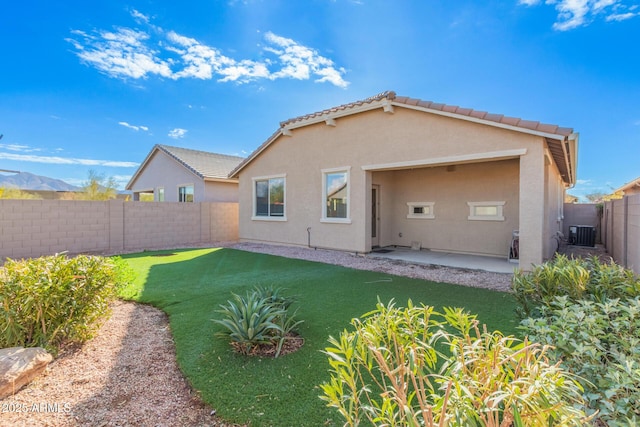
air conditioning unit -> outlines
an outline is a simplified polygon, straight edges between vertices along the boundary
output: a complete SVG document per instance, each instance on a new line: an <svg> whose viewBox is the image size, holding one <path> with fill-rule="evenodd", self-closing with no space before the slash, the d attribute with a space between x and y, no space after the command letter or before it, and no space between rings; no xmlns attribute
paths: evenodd
<svg viewBox="0 0 640 427"><path fill-rule="evenodd" d="M586 226L581 225L577 226L569 226L569 243L570 245L595 247L596 232L596 228L592 226Z"/></svg>

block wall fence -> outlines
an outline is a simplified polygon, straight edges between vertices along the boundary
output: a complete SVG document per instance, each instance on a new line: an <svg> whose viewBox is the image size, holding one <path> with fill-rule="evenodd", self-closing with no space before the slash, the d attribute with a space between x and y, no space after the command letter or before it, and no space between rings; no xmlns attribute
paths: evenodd
<svg viewBox="0 0 640 427"><path fill-rule="evenodd" d="M583 225L596 226L598 231L596 241L603 244L609 254L617 264L633 270L640 275L640 194L627 196L622 199L602 203L601 213L597 204L564 204L564 223L563 232L567 238L570 225Z"/></svg>
<svg viewBox="0 0 640 427"><path fill-rule="evenodd" d="M126 202L121 200L99 201L33 200L0 200L0 262L7 258L15 259L36 257L67 251L71 254L84 253L116 254L148 249L175 248L238 240L238 203L208 203Z"/></svg>
<svg viewBox="0 0 640 427"><path fill-rule="evenodd" d="M613 200L604 204L602 216L602 241L608 252L614 259L619 264L631 269L640 275L640 194L627 196L620 200Z"/></svg>

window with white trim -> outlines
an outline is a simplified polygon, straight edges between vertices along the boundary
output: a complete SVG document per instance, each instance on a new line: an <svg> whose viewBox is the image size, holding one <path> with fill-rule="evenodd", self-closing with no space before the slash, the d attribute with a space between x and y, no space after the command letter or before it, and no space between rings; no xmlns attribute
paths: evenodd
<svg viewBox="0 0 640 427"><path fill-rule="evenodd" d="M327 222L335 222L350 223L350 208L349 203L350 193L349 182L350 168L340 168L336 169L326 169L322 170L323 178L323 202L322 221Z"/></svg>
<svg viewBox="0 0 640 427"><path fill-rule="evenodd" d="M484 201L482 202L466 202L470 210L468 220L495 221L504 221L503 208L506 202L502 201Z"/></svg>
<svg viewBox="0 0 640 427"><path fill-rule="evenodd" d="M253 202L254 202L252 219L267 220L286 220L285 199L286 175L276 175L278 176L261 177L253 178Z"/></svg>
<svg viewBox="0 0 640 427"><path fill-rule="evenodd" d="M407 219L435 219L434 210L434 202L407 202L408 210Z"/></svg>
<svg viewBox="0 0 640 427"><path fill-rule="evenodd" d="M181 202L194 202L194 186L192 185L186 185L182 186L178 186L178 201Z"/></svg>

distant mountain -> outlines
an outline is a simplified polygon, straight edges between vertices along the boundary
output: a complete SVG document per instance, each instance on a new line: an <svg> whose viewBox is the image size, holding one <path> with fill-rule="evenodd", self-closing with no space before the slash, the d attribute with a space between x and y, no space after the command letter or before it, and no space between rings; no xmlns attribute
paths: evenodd
<svg viewBox="0 0 640 427"><path fill-rule="evenodd" d="M0 187L4 187L17 188L23 190L38 190L61 191L80 191L81 188L67 183L61 180L33 174L26 172L22 172L14 175L0 175Z"/></svg>

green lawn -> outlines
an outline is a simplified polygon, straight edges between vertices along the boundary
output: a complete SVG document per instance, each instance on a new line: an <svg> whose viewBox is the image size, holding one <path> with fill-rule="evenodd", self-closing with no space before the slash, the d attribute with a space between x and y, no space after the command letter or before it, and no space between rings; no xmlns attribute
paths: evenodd
<svg viewBox="0 0 640 427"><path fill-rule="evenodd" d="M513 309L514 299L506 293L413 279L325 264L228 249L202 249L142 253L123 256L138 273L137 283L121 293L124 298L154 305L168 313L177 351L178 363L194 388L200 391L202 399L215 408L221 417L231 422L249 423L253 426L303 426L342 425L343 421L335 411L326 407L318 397L321 393L317 385L329 379L327 358L320 352L327 344L328 335L336 336L349 325L350 320L374 309L378 298L385 303L393 298L398 306L405 306L408 299L436 307L449 306L463 307L473 313L492 330L498 329L507 334L516 334L517 321ZM227 341L214 335L223 328L211 320L220 317L216 310L231 297L231 292L243 294L257 285L270 285L285 288L285 295L297 296L298 318L304 320L299 332L306 339L304 347L298 352L276 359L249 358L234 354Z"/></svg>

